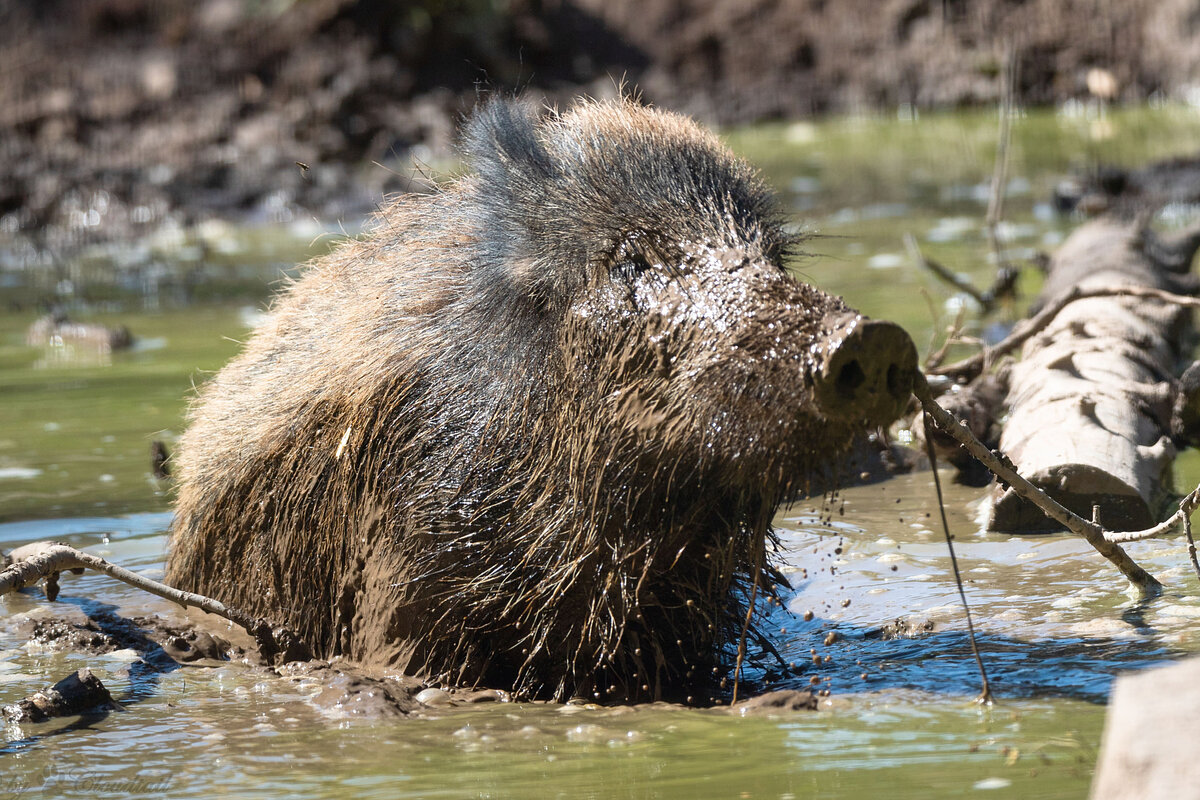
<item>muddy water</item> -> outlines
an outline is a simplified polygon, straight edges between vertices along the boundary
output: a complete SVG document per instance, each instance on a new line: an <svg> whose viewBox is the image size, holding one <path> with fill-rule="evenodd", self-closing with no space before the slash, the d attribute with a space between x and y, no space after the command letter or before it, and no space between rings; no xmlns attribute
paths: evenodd
<svg viewBox="0 0 1200 800"><path fill-rule="evenodd" d="M896 509L922 514L923 480L866 489L846 493L846 516L856 522L829 524L802 506L779 516L791 562L807 568L807 580L795 573L794 615L774 612L783 656L802 665L816 653L821 662L790 683L804 686L816 675L833 691L821 710L772 718L736 717L721 709L702 711L650 707L608 709L530 704L465 708L428 718L363 722L320 711L306 699L317 690L237 665L181 668L161 675L140 671L130 652L88 657L29 648L12 629L18 619L46 615L48 609L35 594L8 599L0 641L0 693L13 700L85 664L101 677L128 710L98 718L9 727L1 749L6 767L2 791L29 797L230 796L288 797L357 796L630 797L951 797L974 789L1012 798L1080 796L1086 791L1103 717L1102 697L1112 672L1169 657L1172 647L1148 627L1179 632L1199 603L1174 598L1136 628L1120 620L1133 608L1117 591L1095 591L1115 582L1072 542L962 541L988 663L1003 701L987 710L969 702L977 687L942 549L930 534L892 521ZM52 535L153 576L161 574L164 514L0 524L0 545ZM67 577L55 614L76 619L102 610L178 617L168 605L91 575ZM885 640L878 629L898 616L935 623L921 638ZM1049 575L1021 574L1018 564L1046 566Z"/></svg>
<svg viewBox="0 0 1200 800"><path fill-rule="evenodd" d="M781 688L819 684L832 692L820 711L772 718L730 716L728 711L500 705L455 710L420 719L361 721L321 712L307 699L316 689L236 665L148 672L128 652L89 657L38 650L19 635L20 620L49 613L36 592L0 600L0 701L11 702L85 664L97 672L126 706L125 713L8 728L1 748L0 797L256 796L718 797L1085 797L1113 676L1199 652L1200 589L1179 539L1133 545L1129 551L1168 586L1164 597L1142 604L1128 596L1116 572L1074 538L979 534L975 518L984 491L947 486L948 511L984 657L1000 703L987 710L971 705L979 686L926 472L784 508L777 517L793 596L770 616L773 644L798 670ZM149 473L149 444L154 439L173 441L188 388L233 355L270 283L309 248L314 231L234 231L212 226L168 245L121 256L155 263L155 281L130 281L109 251L91 253L51 286L0 258L0 292L18 311L0 317L0 549L42 538L62 539L154 576L161 575L168 512L164 488ZM797 271L873 315L899 320L924 350L963 302L908 261L901 236L911 232L927 253L986 284L991 274L982 228L996 127L990 114L895 120L843 120L733 133L729 140L759 164L816 232ZM1098 155L1129 162L1184 152L1200 122L1196 110L1166 108L1100 115L1084 109L1026 115L1015 127L1004 236L1014 259L1059 243L1076 221L1056 216L1045 202L1054 179L1076 162ZM47 290L78 310L78 316L131 327L139 342L133 351L110 354L26 348L21 334L35 315L23 304ZM179 613L167 605L92 575L64 577L57 615ZM1180 485L1200 477L1195 458L1180 461ZM1192 212L1172 208L1159 224L1179 225Z"/></svg>

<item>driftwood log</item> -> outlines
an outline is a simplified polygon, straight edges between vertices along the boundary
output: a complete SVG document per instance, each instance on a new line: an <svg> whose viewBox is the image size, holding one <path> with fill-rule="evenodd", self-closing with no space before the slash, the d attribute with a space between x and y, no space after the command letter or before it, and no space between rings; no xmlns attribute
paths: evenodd
<svg viewBox="0 0 1200 800"><path fill-rule="evenodd" d="M1074 176L1061 182L1054 191L1054 203L1062 211L1067 212L1078 209L1090 214L1105 212L1130 216L1147 209L1157 209L1169 203L1194 204L1200 202L1200 154L1157 161L1138 168L1127 168L1119 166L1104 166L1088 174Z"/></svg>
<svg viewBox="0 0 1200 800"><path fill-rule="evenodd" d="M1021 360L1011 367L1006 405L1010 412L998 445L1029 481L1081 517L1092 518L1107 529L1128 531L1153 525L1171 491L1170 471L1177 448L1171 439L1173 410L1182 406L1178 379L1193 339L1190 309L1148 297L1112 296L1082 298L1066 305L1040 332L1025 341ZM1191 233L1167 240L1139 223L1103 217L1077 228L1051 260L1044 288L1031 311L1032 315L1073 291L1133 286L1194 296L1198 285L1188 271L1198 240ZM986 524L990 530L1017 532L1060 530L1062 526L1004 484L996 486Z"/></svg>

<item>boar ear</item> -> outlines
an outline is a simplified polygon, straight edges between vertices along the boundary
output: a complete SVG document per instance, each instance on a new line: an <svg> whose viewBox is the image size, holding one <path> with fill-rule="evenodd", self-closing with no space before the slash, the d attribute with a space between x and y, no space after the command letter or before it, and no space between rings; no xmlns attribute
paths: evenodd
<svg viewBox="0 0 1200 800"><path fill-rule="evenodd" d="M482 232L480 243L486 264L503 274L507 285L518 287L525 294L544 304L549 297L565 297L567 273L548 265L579 261L557 250L553 243L562 238L551 235L553 227L551 196L564 181L561 164L552 156L541 137L543 121L536 104L513 99L498 98L490 101L476 112L464 130L464 153L478 177L475 195Z"/></svg>
<svg viewBox="0 0 1200 800"><path fill-rule="evenodd" d="M529 195L546 184L554 172L551 158L542 142L538 140L539 114L534 104L514 99L496 98L483 105L474 115L466 127L464 135L464 152L484 185L483 196L505 201L518 199Z"/></svg>

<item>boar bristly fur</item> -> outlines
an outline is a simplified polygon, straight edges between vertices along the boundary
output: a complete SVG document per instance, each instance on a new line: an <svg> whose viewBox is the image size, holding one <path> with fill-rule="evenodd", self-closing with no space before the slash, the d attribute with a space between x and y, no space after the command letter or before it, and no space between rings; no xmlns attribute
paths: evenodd
<svg viewBox="0 0 1200 800"><path fill-rule="evenodd" d="M708 700L743 631L750 597L770 597L783 580L772 565L774 511L861 429L863 420L837 418L814 400L814 373L825 346L857 318L840 301L794 279L782 267L789 241L770 194L751 169L690 120L628 102L582 102L566 113L541 113L518 101L494 100L477 112L465 131L465 156L473 172L426 195L403 197L382 209L370 234L318 259L280 297L241 355L201 388L178 452L180 483L168 579L179 587L210 595L290 626L322 657L340 656L450 684L507 687L526 697Z"/></svg>

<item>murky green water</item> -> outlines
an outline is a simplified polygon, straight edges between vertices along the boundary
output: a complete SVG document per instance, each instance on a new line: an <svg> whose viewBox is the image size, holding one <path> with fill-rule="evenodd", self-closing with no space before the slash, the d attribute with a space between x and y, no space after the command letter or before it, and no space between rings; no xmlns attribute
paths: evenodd
<svg viewBox="0 0 1200 800"><path fill-rule="evenodd" d="M1199 651L1200 590L1178 539L1137 544L1130 551L1168 585L1167 595L1146 604L1130 600L1115 571L1074 538L977 535L973 511L983 492L952 486L947 502L999 705L987 710L969 704L978 684L936 517L930 475L918 474L847 491L827 507L800 504L778 515L796 592L774 618L775 644L789 660L812 667L786 685L806 685L813 676L833 691L822 711L771 718L735 718L722 711L497 705L464 709L428 719L365 722L328 716L306 700L313 689L234 665L148 674L121 653L97 658L37 651L13 632L15 619L47 612L37 593L0 599L0 702L12 701L86 663L128 704L126 713L7 729L0 797L222 796L505 797L948 797L971 793L1000 797L1083 797L1096 757L1108 688L1114 675ZM273 280L305 254L328 247L312 230L238 232L211 225L197 235L93 251L52 274L22 269L19 254L0 257L0 300L12 310L0 317L0 549L45 537L65 540L150 574L161 574L168 498L150 472L150 442L175 438L189 388L232 356ZM895 319L925 348L962 302L910 261L901 238L912 233L926 253L986 284L993 274L982 229L996 136L995 115L842 120L731 133L730 142L759 164L816 234L797 271L874 316ZM1075 223L1048 208L1049 189L1064 172L1097 157L1128 163L1188 152L1200 138L1200 111L1165 107L1105 115L1030 113L1014 126L1004 244L1016 260L1057 244ZM57 296L88 319L129 326L139 342L132 351L110 354L23 345L35 300ZM66 577L57 612L177 613L166 605L92 575ZM922 633L918 638L882 638L880 627L899 618ZM1180 460L1180 484L1200 478L1196 458ZM1162 224L1178 224L1182 211L1172 210Z"/></svg>

